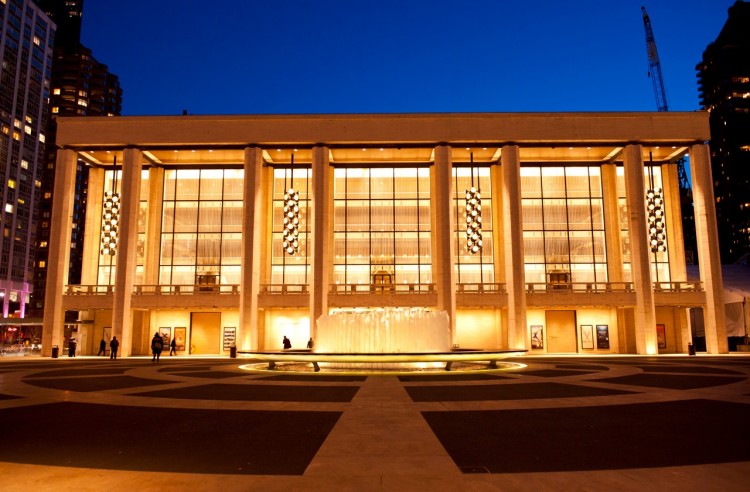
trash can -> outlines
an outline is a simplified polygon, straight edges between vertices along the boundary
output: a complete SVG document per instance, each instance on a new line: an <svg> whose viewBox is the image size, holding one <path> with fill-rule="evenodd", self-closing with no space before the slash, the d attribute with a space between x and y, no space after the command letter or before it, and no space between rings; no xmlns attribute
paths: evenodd
<svg viewBox="0 0 750 492"><path fill-rule="evenodd" d="M236 346L231 346L230 349L230 358L236 358L237 356L236 350Z"/></svg>
<svg viewBox="0 0 750 492"><path fill-rule="evenodd" d="M54 345L53 344L51 357L54 358L58 358L59 352L59 347L56 345Z"/></svg>

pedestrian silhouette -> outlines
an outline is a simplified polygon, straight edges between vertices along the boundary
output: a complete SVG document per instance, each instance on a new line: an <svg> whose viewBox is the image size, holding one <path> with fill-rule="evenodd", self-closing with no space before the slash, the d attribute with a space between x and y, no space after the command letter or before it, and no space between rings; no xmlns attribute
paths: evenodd
<svg viewBox="0 0 750 492"><path fill-rule="evenodd" d="M112 340L110 342L110 348L111 352L110 357L112 359L116 359L117 357L117 353L119 346L119 342L116 338L116 336L113 336Z"/></svg>

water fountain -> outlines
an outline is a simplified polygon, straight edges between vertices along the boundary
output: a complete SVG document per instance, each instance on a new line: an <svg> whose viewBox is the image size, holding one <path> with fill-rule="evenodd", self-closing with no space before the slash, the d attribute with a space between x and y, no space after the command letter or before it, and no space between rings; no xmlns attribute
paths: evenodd
<svg viewBox="0 0 750 492"><path fill-rule="evenodd" d="M315 352L341 354L404 354L449 352L452 346L448 314L444 311L437 311L420 308L381 308L368 310L343 310L319 317L317 324ZM380 367L400 367L403 365L391 363Z"/></svg>

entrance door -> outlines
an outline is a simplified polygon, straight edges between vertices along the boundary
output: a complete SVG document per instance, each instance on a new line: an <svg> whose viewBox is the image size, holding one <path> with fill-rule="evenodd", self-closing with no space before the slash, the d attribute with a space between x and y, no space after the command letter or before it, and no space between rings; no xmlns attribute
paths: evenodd
<svg viewBox="0 0 750 492"><path fill-rule="evenodd" d="M576 325L576 318L575 311L572 310L568 311L550 310L545 312L547 332L548 353L577 353Z"/></svg>
<svg viewBox="0 0 750 492"><path fill-rule="evenodd" d="M207 354L216 355L221 354L221 313L191 313L190 354Z"/></svg>

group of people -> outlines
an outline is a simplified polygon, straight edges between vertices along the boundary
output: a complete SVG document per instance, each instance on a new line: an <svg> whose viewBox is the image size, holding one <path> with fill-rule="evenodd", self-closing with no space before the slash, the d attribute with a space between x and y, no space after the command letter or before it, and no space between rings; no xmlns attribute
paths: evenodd
<svg viewBox="0 0 750 492"><path fill-rule="evenodd" d="M291 349L292 347L290 339L285 336L283 336L282 345L283 345L283 349ZM314 346L314 342L312 337L310 337L307 343L307 348L312 350Z"/></svg>
<svg viewBox="0 0 750 492"><path fill-rule="evenodd" d="M151 342L152 358L152 362L158 362L162 351L164 347L164 342L162 336L157 332L154 336ZM110 359L117 359L117 354L119 347L119 342L115 336L113 336L109 344L110 350ZM105 339L102 338L99 345L99 351L96 356L106 355L106 349L107 345ZM74 356L76 344L74 338L71 338L69 346L69 355L70 357ZM170 345L170 355L176 355L176 342L173 338Z"/></svg>

